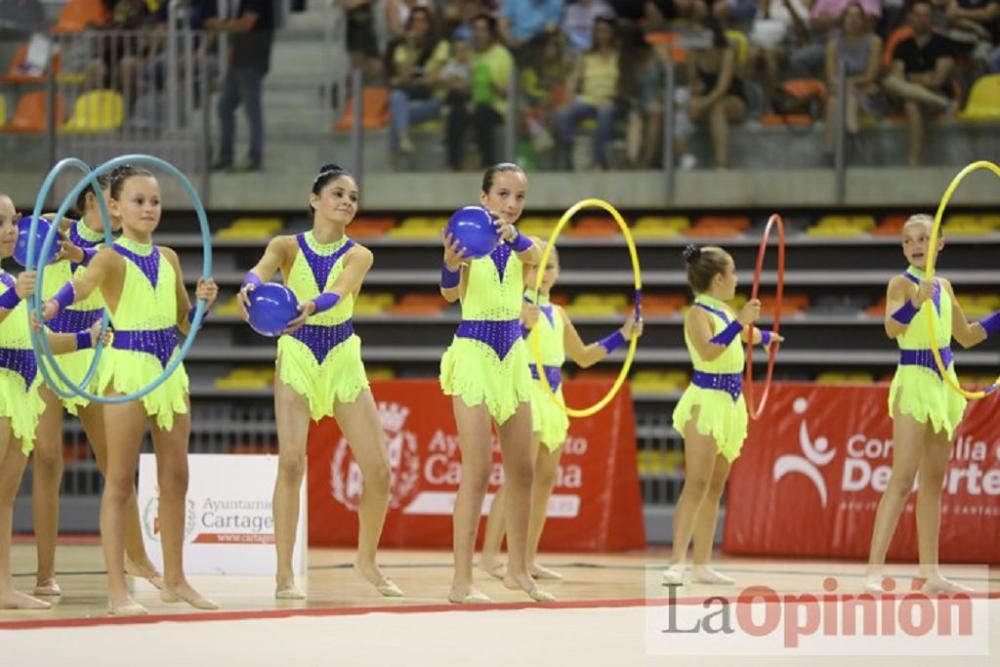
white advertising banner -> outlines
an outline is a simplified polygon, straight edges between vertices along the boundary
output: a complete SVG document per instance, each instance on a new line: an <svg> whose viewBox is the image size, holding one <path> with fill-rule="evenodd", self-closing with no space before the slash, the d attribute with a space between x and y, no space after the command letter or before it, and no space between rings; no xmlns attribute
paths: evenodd
<svg viewBox="0 0 1000 667"><path fill-rule="evenodd" d="M275 576L276 558L272 498L279 457L263 455L193 454L188 456L189 478L186 511L184 569L187 574L256 575ZM141 454L139 467L138 500L144 543L153 563L162 570L163 566L158 508L158 491L155 455ZM300 512L293 555L293 568L296 576L306 574L307 503L304 483L300 493Z"/></svg>

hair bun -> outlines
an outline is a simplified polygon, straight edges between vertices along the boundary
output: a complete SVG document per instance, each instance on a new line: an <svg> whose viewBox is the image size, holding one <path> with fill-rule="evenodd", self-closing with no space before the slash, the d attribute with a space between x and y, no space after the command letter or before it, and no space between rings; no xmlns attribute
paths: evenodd
<svg viewBox="0 0 1000 667"><path fill-rule="evenodd" d="M334 171L345 171L343 167L336 163L325 163L320 169L319 173Z"/></svg>
<svg viewBox="0 0 1000 667"><path fill-rule="evenodd" d="M686 262L690 264L698 260L701 255L701 249L697 246L693 244L689 244L681 251Z"/></svg>

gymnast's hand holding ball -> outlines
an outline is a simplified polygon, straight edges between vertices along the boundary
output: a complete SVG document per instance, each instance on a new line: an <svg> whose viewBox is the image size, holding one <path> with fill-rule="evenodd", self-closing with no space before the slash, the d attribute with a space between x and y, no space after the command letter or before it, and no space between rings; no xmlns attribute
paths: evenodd
<svg viewBox="0 0 1000 667"><path fill-rule="evenodd" d="M251 305L249 296L256 286L251 282L245 282L237 294L237 303L240 311L240 315L245 322L249 322L250 317L249 312Z"/></svg>
<svg viewBox="0 0 1000 667"><path fill-rule="evenodd" d="M288 327L284 333L291 334L305 324L308 318L312 316L316 310L316 303L312 298L301 303L298 308L299 314L289 322Z"/></svg>
<svg viewBox="0 0 1000 667"><path fill-rule="evenodd" d="M444 263L450 271L457 271L462 265L466 263L465 254L465 250L461 245L460 240L447 233L445 237Z"/></svg>
<svg viewBox="0 0 1000 667"><path fill-rule="evenodd" d="M503 242L508 243L513 242L517 235L518 231L514 224L505 220L500 214L494 211L489 211L490 215L493 219L493 223L497 228L500 237Z"/></svg>

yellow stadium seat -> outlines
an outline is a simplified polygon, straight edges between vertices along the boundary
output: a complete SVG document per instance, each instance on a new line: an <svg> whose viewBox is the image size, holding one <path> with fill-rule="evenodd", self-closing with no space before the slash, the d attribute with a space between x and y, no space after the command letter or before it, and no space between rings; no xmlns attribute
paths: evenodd
<svg viewBox="0 0 1000 667"><path fill-rule="evenodd" d="M979 217L980 222L988 227L992 230L1000 229L1000 214L984 214Z"/></svg>
<svg viewBox="0 0 1000 667"><path fill-rule="evenodd" d="M388 367L374 367L372 368L366 368L366 375L369 380L380 380L393 379L395 376L393 369Z"/></svg>
<svg viewBox="0 0 1000 667"><path fill-rule="evenodd" d="M432 217L412 216L403 220L401 224L387 231L387 236L402 238L432 238L441 235L447 224L447 219L440 217Z"/></svg>
<svg viewBox="0 0 1000 667"><path fill-rule="evenodd" d="M867 215L858 216L828 215L821 218L817 224L811 227L806 231L807 235L817 237L851 237L861 235L875 228L875 221L874 217Z"/></svg>
<svg viewBox="0 0 1000 667"><path fill-rule="evenodd" d="M220 239L259 239L268 238L279 233L284 225L282 218L257 218L245 217L234 220L232 224L216 232L215 236Z"/></svg>
<svg viewBox="0 0 1000 667"><path fill-rule="evenodd" d="M986 235L992 232L992 226L982 220L979 216L967 214L955 214L948 217L944 224L943 231L945 235L964 235L969 236Z"/></svg>
<svg viewBox="0 0 1000 667"><path fill-rule="evenodd" d="M672 237L677 235L690 227L688 218L681 216L643 216L638 219L631 231L635 238L663 238Z"/></svg>
<svg viewBox="0 0 1000 667"><path fill-rule="evenodd" d="M265 228L273 233L280 231L284 223L282 218L278 217L241 217L232 222L231 227L242 227Z"/></svg>
<svg viewBox="0 0 1000 667"><path fill-rule="evenodd" d="M236 316L240 313L236 296L233 296L232 298L223 303L219 304L214 307L214 311L216 315L227 316Z"/></svg>
<svg viewBox="0 0 1000 667"><path fill-rule="evenodd" d="M244 367L231 370L226 376L216 378L213 384L216 388L223 389L265 389L273 385L274 377L274 367Z"/></svg>
<svg viewBox="0 0 1000 667"><path fill-rule="evenodd" d="M518 224L519 229L524 235L539 237L546 243L559 219L555 218L535 216L529 216L522 219Z"/></svg>
<svg viewBox="0 0 1000 667"><path fill-rule="evenodd" d="M666 380L659 371L642 370L635 373L630 380L631 387L633 392L642 393L667 393L671 390Z"/></svg>
<svg viewBox="0 0 1000 667"><path fill-rule="evenodd" d="M60 132L75 133L95 133L112 131L121 127L124 119L124 100L120 93L110 90L95 90L83 94L76 101L72 115L66 123L60 128Z"/></svg>
<svg viewBox="0 0 1000 667"><path fill-rule="evenodd" d="M0 127L5 126L7 121L7 115L5 98L2 96L0 96Z"/></svg>
<svg viewBox="0 0 1000 667"><path fill-rule="evenodd" d="M354 313L360 315L377 315L383 313L394 304L395 298L393 294L389 293L371 293L361 292L354 304Z"/></svg>
<svg viewBox="0 0 1000 667"><path fill-rule="evenodd" d="M1000 74L983 76L976 80L970 92L968 101L963 111L958 114L959 119L972 122L983 121L1000 121Z"/></svg>

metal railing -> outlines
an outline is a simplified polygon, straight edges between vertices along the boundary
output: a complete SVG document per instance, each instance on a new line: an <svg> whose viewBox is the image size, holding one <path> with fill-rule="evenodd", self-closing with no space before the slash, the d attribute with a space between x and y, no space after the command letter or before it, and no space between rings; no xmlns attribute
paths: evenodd
<svg viewBox="0 0 1000 667"><path fill-rule="evenodd" d="M44 88L47 114L44 130L49 165L64 157L74 156L94 165L125 153L151 153L170 161L200 185L203 198L208 197L210 150L210 93L221 62L214 34L190 29L186 2L171 0L166 30L105 30L53 35ZM76 181L60 179L53 193L57 197L63 196ZM175 183L161 183L166 197L183 192Z"/></svg>

